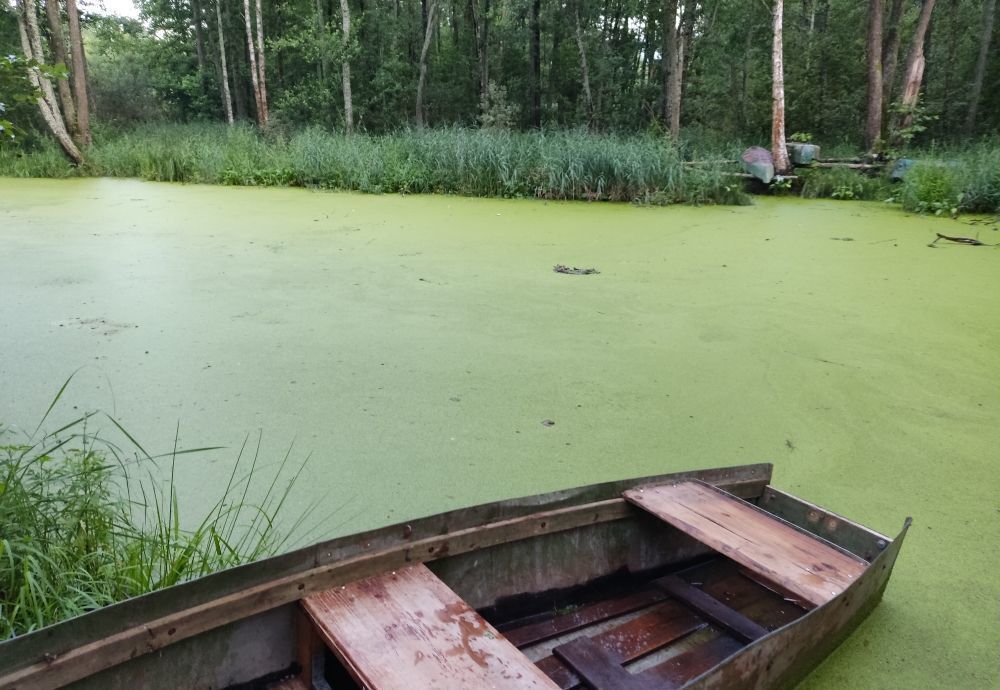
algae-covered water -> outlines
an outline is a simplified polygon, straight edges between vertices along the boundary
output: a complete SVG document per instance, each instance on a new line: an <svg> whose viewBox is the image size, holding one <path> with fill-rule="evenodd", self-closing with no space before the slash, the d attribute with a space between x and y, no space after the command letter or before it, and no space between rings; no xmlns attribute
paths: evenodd
<svg viewBox="0 0 1000 690"><path fill-rule="evenodd" d="M275 461L294 440L293 458L313 454L296 492L297 505L319 498L326 508L342 507L324 532L339 534L465 505L621 477L757 461L775 462L775 485L893 535L908 514L916 518L882 606L805 684L806 688L997 687L1000 640L1000 428L1000 249L953 245L927 248L936 231L1000 242L996 226L906 216L895 207L859 203L761 199L752 207L646 209L619 205L334 194L299 190L196 187L109 180L0 181L0 421L31 432L65 378L81 367L57 411L64 420L80 409L106 408L150 449L169 449L179 422L182 446L238 445L262 429L264 458ZM236 451L183 459L179 480L182 497L194 505L216 497ZM563 275L551 271L557 263L600 270L598 275Z"/></svg>

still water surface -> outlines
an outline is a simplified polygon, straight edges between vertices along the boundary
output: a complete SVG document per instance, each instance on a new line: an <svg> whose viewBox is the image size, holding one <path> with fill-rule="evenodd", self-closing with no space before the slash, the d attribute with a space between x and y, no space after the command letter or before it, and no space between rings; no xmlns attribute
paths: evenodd
<svg viewBox="0 0 1000 690"><path fill-rule="evenodd" d="M759 199L754 207L645 209L620 205L337 194L294 190L184 186L116 180L28 181L2 179L0 191L0 422L31 431L66 377L79 370L53 417L53 426L84 409L107 409L151 451L170 449L179 424L181 446L238 445L262 431L262 458L275 462L293 442L293 459L312 455L296 491L297 505L320 500L323 514L341 508L316 536L332 536L466 505L621 477L747 462L774 461L776 485L892 535L908 514L916 518L883 605L804 686L810 688L997 687L1000 640L1000 478L1000 251L987 247L926 247L936 231L1000 242L996 227L906 216L896 208L857 203ZM192 511L217 498L236 450L186 457L180 466L180 493ZM599 275L560 275L551 270L557 264L599 269Z"/></svg>

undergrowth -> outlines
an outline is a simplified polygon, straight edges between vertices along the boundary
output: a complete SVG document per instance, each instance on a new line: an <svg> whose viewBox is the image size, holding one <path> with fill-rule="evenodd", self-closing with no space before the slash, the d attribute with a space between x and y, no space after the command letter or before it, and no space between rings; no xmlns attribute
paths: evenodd
<svg viewBox="0 0 1000 690"><path fill-rule="evenodd" d="M160 456L151 456L111 416L86 414L50 433L36 433L19 442L11 431L0 428L0 640L10 638L112 603L273 554L286 547L287 540L276 520L303 465L292 471L287 454L275 469L260 466L257 452L248 453L245 443L234 464L228 482L218 499L198 518L182 514L173 476L185 454L211 452L214 448L175 450ZM101 418L126 440L120 444L93 430ZM288 531L294 533L312 509L306 508Z"/></svg>

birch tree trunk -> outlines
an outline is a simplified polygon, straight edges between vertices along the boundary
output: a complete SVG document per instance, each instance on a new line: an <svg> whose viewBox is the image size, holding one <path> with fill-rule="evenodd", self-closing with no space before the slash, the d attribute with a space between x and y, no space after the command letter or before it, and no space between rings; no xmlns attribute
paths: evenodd
<svg viewBox="0 0 1000 690"><path fill-rule="evenodd" d="M980 49L969 99L969 109L965 123L965 134L970 136L974 133L983 86L995 18L995 12L996 0L985 0L981 25L982 31L980 39Z"/></svg>
<svg viewBox="0 0 1000 690"><path fill-rule="evenodd" d="M921 11L912 39L910 52L907 61L903 91L900 103L901 115L896 122L895 131L896 144L902 143L899 133L911 127L914 119L914 110L918 103L925 65L924 45L927 31L935 4L935 0L923 0Z"/></svg>
<svg viewBox="0 0 1000 690"><path fill-rule="evenodd" d="M415 114L416 126L421 129L425 126L423 108L423 98L427 72L427 58L432 40L435 23L435 17L437 6L437 0L430 0L428 4L426 26L423 45L420 55L419 64L419 75L416 98Z"/></svg>
<svg viewBox="0 0 1000 690"><path fill-rule="evenodd" d="M91 136L89 118L89 100L87 85L87 76L86 63L78 10L76 0L66 0L69 30L70 46L72 58L72 84L76 109L76 119L78 135L81 145L85 147L89 146L91 142Z"/></svg>
<svg viewBox="0 0 1000 690"><path fill-rule="evenodd" d="M50 32L50 42L55 62L60 63L69 68L70 62L66 53L64 34L58 0L45 0L45 9ZM57 88L66 126L71 135L76 135L76 115L69 80L61 77L57 82Z"/></svg>
<svg viewBox="0 0 1000 690"><path fill-rule="evenodd" d="M349 57L350 39L350 10L348 0L340 0L343 33L342 40L342 85L344 105L345 129L347 134L353 133L353 106L351 84L351 70Z"/></svg>
<svg viewBox="0 0 1000 690"><path fill-rule="evenodd" d="M592 124L594 117L593 102L589 77L589 71L583 33L580 16L580 4L583 0L578 0L574 3L575 29L576 40L580 57L582 80L582 86L584 94L588 126Z"/></svg>
<svg viewBox="0 0 1000 690"><path fill-rule="evenodd" d="M254 98L256 109L256 119L258 127L262 129L266 126L266 118L265 109L262 102L262 95L259 80L259 74L257 66L257 58L253 35L251 13L249 0L244 0L245 25L249 60L250 64L251 81L253 86Z"/></svg>
<svg viewBox="0 0 1000 690"><path fill-rule="evenodd" d="M785 139L785 115L783 57L783 38L782 34L783 18L783 0L774 0L773 19L772 80L772 155L775 171L779 173L787 173L791 167Z"/></svg>
<svg viewBox="0 0 1000 690"><path fill-rule="evenodd" d="M60 113L53 88L50 81L42 76L38 67L29 68L29 79L33 86L41 92L38 102L39 109L44 121L67 157L78 165L84 164L84 158L70 136ZM34 60L40 64L44 62L34 0L18 0L17 20L21 44L26 57Z"/></svg>
<svg viewBox="0 0 1000 690"><path fill-rule="evenodd" d="M221 8L222 0L216 0L216 13L219 43L221 72L221 81L222 97L227 123L231 125L234 121L232 102L229 85L229 79L225 41L223 27Z"/></svg>
<svg viewBox="0 0 1000 690"><path fill-rule="evenodd" d="M868 152L873 153L882 134L883 98L883 75L882 52L884 0L869 0L868 7L867 65L868 78L867 89L867 111L865 135L865 147Z"/></svg>

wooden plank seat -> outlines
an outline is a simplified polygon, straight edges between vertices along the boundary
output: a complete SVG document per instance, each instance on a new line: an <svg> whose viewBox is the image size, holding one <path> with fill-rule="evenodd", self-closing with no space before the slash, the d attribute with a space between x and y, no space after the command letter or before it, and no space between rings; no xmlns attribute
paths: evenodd
<svg viewBox="0 0 1000 690"><path fill-rule="evenodd" d="M867 562L788 524L760 509L713 486L697 481L684 481L678 483L633 489L623 493L626 500L649 512L743 566L749 571L805 608L814 608L834 598L866 570Z"/></svg>
<svg viewBox="0 0 1000 690"><path fill-rule="evenodd" d="M467 688L520 689L540 688L555 690L559 687L422 563L359 581L304 598L301 604L321 637L362 687L372 690L411 690L415 688L442 690L463 690Z"/></svg>

